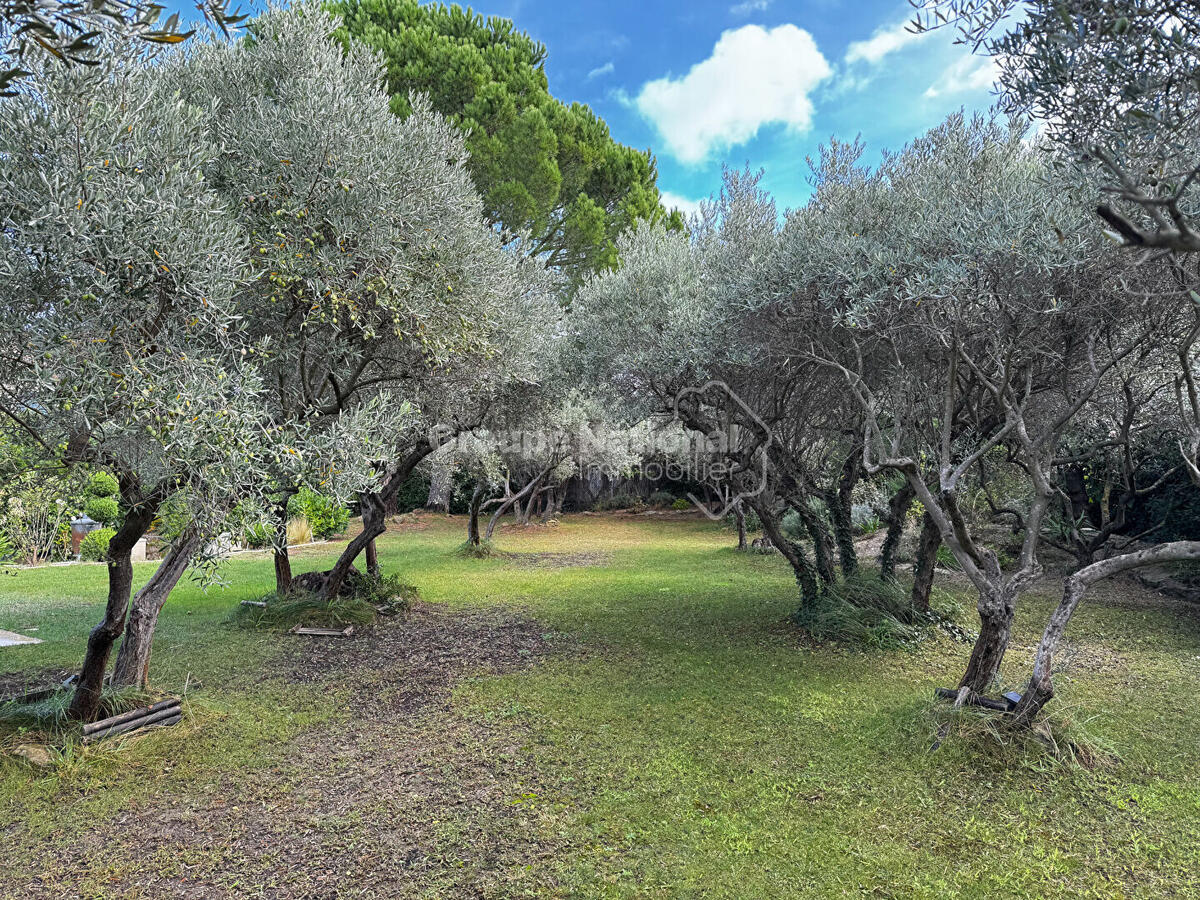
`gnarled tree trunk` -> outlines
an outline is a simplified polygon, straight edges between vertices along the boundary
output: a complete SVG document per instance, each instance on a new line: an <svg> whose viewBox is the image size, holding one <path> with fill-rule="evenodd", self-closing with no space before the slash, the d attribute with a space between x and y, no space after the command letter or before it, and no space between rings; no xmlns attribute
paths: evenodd
<svg viewBox="0 0 1200 900"><path fill-rule="evenodd" d="M383 501L379 493L372 492L364 492L359 499L362 512L362 532L351 540L330 571L326 574L320 595L326 600L331 600L338 596L345 579L358 556L372 544L374 539L385 532L386 526Z"/></svg>
<svg viewBox="0 0 1200 900"><path fill-rule="evenodd" d="M276 524L276 540L273 549L273 553L276 582L276 593L281 596L286 594L292 589L292 575L288 545L287 525L288 521L288 501L297 492L293 490L286 493L279 506L278 514L279 518Z"/></svg>
<svg viewBox="0 0 1200 900"><path fill-rule="evenodd" d="M844 576L849 576L855 573L858 567L856 549L854 543L852 516L852 494L862 472L861 455L861 448L857 447L846 458L839 475L836 491L830 491L826 499L830 514L841 569Z"/></svg>
<svg viewBox="0 0 1200 900"><path fill-rule="evenodd" d="M896 556L903 533L908 511L911 507L914 497L914 491L907 481L892 496L889 501L887 529L880 553L880 573L882 578L891 579L895 578Z"/></svg>
<svg viewBox="0 0 1200 900"><path fill-rule="evenodd" d="M796 512L812 541L817 574L825 584L834 584L838 579L834 568L832 542L828 529L823 522L808 506L803 497L798 500L790 503L791 508Z"/></svg>
<svg viewBox="0 0 1200 900"><path fill-rule="evenodd" d="M914 565L914 578L911 595L912 608L923 612L928 611L937 559L937 552L941 544L941 534L935 521L927 513L922 516L922 527L918 543Z"/></svg>
<svg viewBox="0 0 1200 900"><path fill-rule="evenodd" d="M1010 638L1016 603L1016 593L1009 586L999 586L991 590L979 592L978 611L980 622L980 631L974 646L965 672L959 684L960 690L966 689L976 694L984 694L997 678Z"/></svg>
<svg viewBox="0 0 1200 900"><path fill-rule="evenodd" d="M1054 694L1052 681L1053 659L1073 613L1091 585L1097 581L1133 569L1163 562L1200 559L1200 541L1177 541L1095 562L1065 579L1062 599L1050 617L1036 652L1032 675L1021 700L1013 713L1019 724L1030 725Z"/></svg>
<svg viewBox="0 0 1200 900"><path fill-rule="evenodd" d="M157 502L142 500L129 509L121 526L110 540L107 557L108 577L108 596L103 619L89 634L84 660L69 710L69 716L73 719L87 722L95 719L99 710L104 677L113 644L120 635L124 625L132 589L133 573L131 556L133 547L149 529L157 509Z"/></svg>
<svg viewBox="0 0 1200 900"><path fill-rule="evenodd" d="M336 597L357 557L371 546L376 538L386 532L386 507L412 471L435 448L427 441L420 441L386 477L379 492L366 492L361 495L363 531L348 543L331 570L321 579L319 593L322 598L328 601ZM377 556L374 560L375 569L378 573ZM368 565L372 565L372 558L368 557Z"/></svg>
<svg viewBox="0 0 1200 900"><path fill-rule="evenodd" d="M768 502L760 500L749 501L761 520L765 534L791 565L800 591L802 608L815 604L819 595L819 590L816 571L801 546L788 539L783 533L777 517Z"/></svg>
<svg viewBox="0 0 1200 900"><path fill-rule="evenodd" d="M477 482L474 488L469 505L468 532L467 540L468 544L474 547L479 547L481 543L479 523L479 516L485 493L484 482Z"/></svg>
<svg viewBox="0 0 1200 900"><path fill-rule="evenodd" d="M557 460L547 466L520 491L505 499L497 508L490 519L484 536L485 540L491 540L497 523L506 511L515 506L517 510L517 520L521 521L520 503L528 496L535 492L545 478L562 460ZM532 495L529 502L532 503Z"/></svg>
<svg viewBox="0 0 1200 900"><path fill-rule="evenodd" d="M733 511L736 523L738 543L736 548L740 551L745 551L747 548L747 542L745 513L741 500L734 507Z"/></svg>
<svg viewBox="0 0 1200 900"><path fill-rule="evenodd" d="M146 688L148 684L148 669L157 620L165 602L203 542L195 535L184 534L177 539L147 583L135 594L130 608L123 640L117 656L111 680L112 686Z"/></svg>

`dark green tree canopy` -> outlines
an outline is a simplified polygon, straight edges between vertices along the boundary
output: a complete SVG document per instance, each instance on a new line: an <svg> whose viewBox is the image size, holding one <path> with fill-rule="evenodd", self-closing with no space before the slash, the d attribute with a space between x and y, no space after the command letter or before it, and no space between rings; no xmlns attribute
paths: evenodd
<svg viewBox="0 0 1200 900"><path fill-rule="evenodd" d="M343 38L355 38L382 53L387 69L387 88L394 113L408 115L410 91L428 93L434 107L469 133L470 167L490 221L512 239L526 231L531 236L529 250L560 271L575 285L590 273L616 265L616 236L637 221L665 219L656 184L656 163L649 152L631 149L614 141L606 124L585 105L561 103L550 94L544 70L547 49L505 19L479 16L456 5L421 4L413 0L343 0L332 7L344 17ZM676 228L683 223L676 212L671 217Z"/></svg>

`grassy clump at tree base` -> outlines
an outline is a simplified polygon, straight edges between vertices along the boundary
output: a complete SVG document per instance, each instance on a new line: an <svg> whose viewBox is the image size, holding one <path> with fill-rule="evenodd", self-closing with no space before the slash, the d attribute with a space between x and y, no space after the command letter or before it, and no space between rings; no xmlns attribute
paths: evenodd
<svg viewBox="0 0 1200 900"><path fill-rule="evenodd" d="M0 704L0 752L9 752L23 744L44 744L53 747L67 749L78 742L82 723L69 717L68 712L74 691L74 687L64 687L47 697L31 702L15 700ZM115 716L165 699L163 694L134 689L115 690L106 686L103 690L98 719Z"/></svg>
<svg viewBox="0 0 1200 900"><path fill-rule="evenodd" d="M1043 715L1030 727L1018 725L1011 715L971 705L957 707L943 699L932 706L931 715L935 725L934 750L950 742L958 743L973 754L994 757L1010 767L1040 767L1047 763L1090 770L1115 768L1120 763L1120 756L1112 745L1091 730L1091 718L1079 719L1070 708L1058 707Z"/></svg>
<svg viewBox="0 0 1200 900"><path fill-rule="evenodd" d="M953 637L960 639L962 630L953 624L952 615L938 610L919 610L914 608L906 588L894 580L884 579L873 573L859 572L834 585L827 586L815 602L801 607L790 618L816 640L840 642L876 649L895 649L916 643L923 639L931 628L941 627Z"/></svg>
<svg viewBox="0 0 1200 900"><path fill-rule="evenodd" d="M408 611L418 596L416 588L393 575L378 579L353 571L347 580L352 590L329 600L301 590L282 595L272 592L259 599L266 606L240 605L234 610L233 621L241 627L287 630L298 625L310 627L370 626L382 615L390 616Z"/></svg>
<svg viewBox="0 0 1200 900"><path fill-rule="evenodd" d="M491 541L483 540L478 544L474 544L469 541L464 542L458 549L459 555L470 558L490 558L498 552Z"/></svg>

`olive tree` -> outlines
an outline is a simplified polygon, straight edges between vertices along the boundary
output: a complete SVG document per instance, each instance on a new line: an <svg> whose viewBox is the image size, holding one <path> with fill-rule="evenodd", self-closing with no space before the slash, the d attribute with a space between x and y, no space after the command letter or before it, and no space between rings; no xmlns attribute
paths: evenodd
<svg viewBox="0 0 1200 900"><path fill-rule="evenodd" d="M270 388L268 417L273 425L314 436L384 395L406 407L402 428L387 417L354 416L378 450L353 462L359 478L371 473L371 487L358 492L365 525L325 579L311 586L336 594L356 557L365 550L374 570L373 539L384 530L384 506L416 465L434 450L430 429L472 427L503 381L524 377L529 363L514 342L539 338L544 329L529 315L546 307L553 284L535 263L507 251L487 222L470 177L463 135L417 94L410 98L412 113L402 120L392 115L380 86L383 72L377 55L356 43L344 48L331 39L339 20L316 6L270 10L250 26L251 40L238 44L211 42L197 45L163 73L189 102L205 110L210 138L225 149L206 172L246 236L245 276L235 296L248 331L265 346L257 358ZM285 469L273 473L281 529L287 500L303 483ZM292 586L285 541L276 546L277 588Z"/></svg>
<svg viewBox="0 0 1200 900"><path fill-rule="evenodd" d="M1200 124L1196 72L1200 64L1200 7L1192 0L1075 0L1066 4L1049 0L922 0L914 25L919 29L955 27L964 43L996 60L1003 103L1010 109L1041 119L1064 164L1071 164L1081 181L1096 173L1093 196L1104 196L1094 210L1109 228L1108 234L1144 260L1164 257L1174 279L1161 296L1174 299L1187 313L1171 340L1177 365L1176 395L1184 437L1179 443L1184 465L1195 483L1200 486L1200 394L1196 382L1197 341L1200 336L1200 293L1188 257L1200 248L1194 213L1200 162L1196 150ZM1051 696L1050 661L1065 624L1092 579L1152 561L1139 550L1127 559L1089 565L1065 588L1063 601L1047 627L1020 716L1029 721ZM1153 548L1153 561L1194 558L1197 547L1185 540Z"/></svg>
<svg viewBox="0 0 1200 900"><path fill-rule="evenodd" d="M1074 419L1122 359L1128 357L1152 329L1156 310L1144 303L1132 314L1113 275L1122 262L1096 244L1086 228L1086 210L1065 190L1046 192L1044 183L1054 175L1019 127L991 118L952 117L871 173L849 166L832 169L827 190L793 220L796 268L806 270L827 323L811 354L842 373L864 412L864 464L867 471L901 471L979 596L980 634L961 682L962 696L988 689L1000 670L1019 596L1042 571L1037 552L1046 513L1055 494L1051 475L1064 438ZM995 552L980 541L963 513L963 495L971 470L994 449L1003 446L1018 454L1026 478L1029 498L1020 558L1012 571L1004 571Z"/></svg>
<svg viewBox="0 0 1200 900"><path fill-rule="evenodd" d="M0 276L7 287L6 314L0 321L0 412L46 453L64 445L67 461L97 464L117 476L124 516L108 549L108 599L103 619L91 634L71 712L83 720L96 715L107 659L124 623L132 585L131 551L168 497L185 490L197 516L197 536L175 546L152 592L168 591L183 561L212 522L209 513L253 486L271 437L257 416L263 387L233 300L246 257L244 239L204 176L220 148L206 136L201 113L161 89L150 59L127 48L90 68L34 63L15 96L0 107Z"/></svg>

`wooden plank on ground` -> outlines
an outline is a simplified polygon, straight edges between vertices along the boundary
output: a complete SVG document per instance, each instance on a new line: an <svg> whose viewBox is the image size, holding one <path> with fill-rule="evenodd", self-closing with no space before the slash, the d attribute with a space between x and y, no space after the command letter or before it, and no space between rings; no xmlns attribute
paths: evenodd
<svg viewBox="0 0 1200 900"><path fill-rule="evenodd" d="M291 633L301 635L335 637L346 637L351 636L354 632L354 625L349 625L343 628L327 628L309 627L297 625L291 629Z"/></svg>

